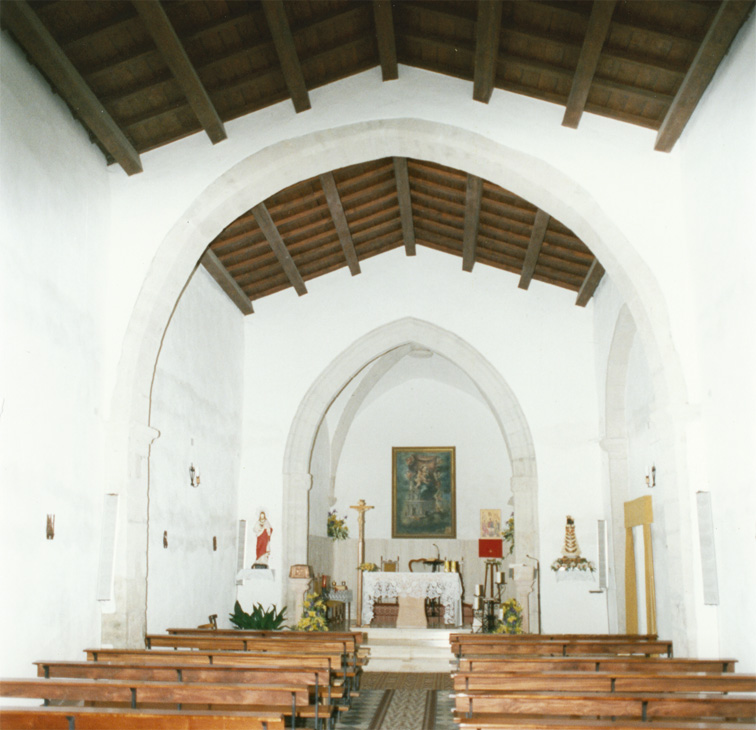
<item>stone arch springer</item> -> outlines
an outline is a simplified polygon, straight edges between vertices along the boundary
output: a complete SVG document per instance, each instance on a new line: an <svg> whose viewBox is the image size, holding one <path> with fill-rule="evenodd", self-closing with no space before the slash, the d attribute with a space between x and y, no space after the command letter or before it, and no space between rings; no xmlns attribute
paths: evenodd
<svg viewBox="0 0 756 730"><path fill-rule="evenodd" d="M157 435L150 425L150 395L157 359L165 329L178 300L208 242L232 219L284 187L328 170L386 156L416 157L465 170L512 190L558 218L576 232L596 254L630 308L648 356L658 392L672 414L686 405L684 380L672 339L664 296L654 276L618 226L604 212L586 189L549 163L467 129L427 120L399 118L374 120L313 132L295 139L284 139L250 155L216 179L190 204L159 245L144 280L125 331L110 413L108 445L113 477L112 488L126 498L118 535L114 613L103 614L102 642L137 645L143 640L146 611L146 560L149 445ZM674 476L678 487L682 523L685 485L684 434L680 428L675 434L678 449ZM680 550L688 537L683 533Z"/></svg>

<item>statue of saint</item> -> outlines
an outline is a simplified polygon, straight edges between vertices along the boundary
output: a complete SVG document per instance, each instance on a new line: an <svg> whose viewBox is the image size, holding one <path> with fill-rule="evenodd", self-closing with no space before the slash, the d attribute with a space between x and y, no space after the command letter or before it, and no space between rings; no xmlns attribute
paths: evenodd
<svg viewBox="0 0 756 730"><path fill-rule="evenodd" d="M257 536L256 543L256 554L255 565L268 568L270 553L270 540L273 529L268 520L264 511L261 511L257 522L254 527L254 531Z"/></svg>

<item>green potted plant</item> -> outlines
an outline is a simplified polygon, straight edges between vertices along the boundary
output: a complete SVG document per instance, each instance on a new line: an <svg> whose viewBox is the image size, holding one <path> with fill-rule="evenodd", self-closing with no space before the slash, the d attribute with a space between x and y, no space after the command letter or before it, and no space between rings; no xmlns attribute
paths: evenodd
<svg viewBox="0 0 756 730"><path fill-rule="evenodd" d="M245 612L237 599L234 608L234 612L229 615L230 621L237 629L256 630L280 630L285 619L286 608L285 606L278 612L275 605L264 610L260 602L254 605L251 613Z"/></svg>

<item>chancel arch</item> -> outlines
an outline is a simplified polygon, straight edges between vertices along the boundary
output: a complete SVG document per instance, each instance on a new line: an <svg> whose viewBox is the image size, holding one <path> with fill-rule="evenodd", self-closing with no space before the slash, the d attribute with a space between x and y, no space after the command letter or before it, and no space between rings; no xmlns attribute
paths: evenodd
<svg viewBox="0 0 756 730"><path fill-rule="evenodd" d="M516 396L502 375L474 348L458 336L432 323L409 317L390 323L363 336L334 360L311 386L301 403L292 424L287 443L283 467L285 551L284 564L308 563L309 516L307 507L313 482L312 467L313 452L319 430L330 407L354 378L368 368L344 409L334 434L335 448L339 450L361 401L382 375L404 356L418 350L441 356L461 370L474 384L498 425L511 467L511 486L517 533L515 561L521 562L538 553L538 498L536 456L528 423ZM537 601L531 601L532 609L537 610ZM293 603L293 595L286 599Z"/></svg>
<svg viewBox="0 0 756 730"><path fill-rule="evenodd" d="M110 460L113 476L112 490L128 497L122 514L113 612L103 616L103 642L136 645L143 635L147 571L144 555L147 531L148 470L149 444L157 436L150 423L150 395L160 344L175 303L207 245L224 226L256 202L297 181L346 165L384 156L412 156L461 169L510 189L559 218L583 239L599 259L630 308L648 356L658 397L671 412L685 403L683 381L672 342L664 297L652 274L621 230L595 201L590 192L548 162L464 128L414 118L369 121L310 133L296 139L279 141L247 157L209 184L185 210L158 248L133 309L123 344L110 421ZM283 479L285 494L305 497L310 484L307 460L318 421L333 390L329 380L327 396L317 392L318 407L306 407L296 421L287 448ZM525 455L523 425L516 420L504 424L512 459L514 492L534 493L535 479L534 461ZM343 382L370 358L356 346L340 361ZM306 557L306 530L290 532L288 563ZM681 491L685 478L683 457L671 456L668 477L671 489ZM287 501L287 524L306 525L306 500ZM681 498L674 549L681 551L688 538L687 514ZM670 449L684 450L685 433L672 423L669 430ZM495 402L499 385L492 380L483 387ZM682 575L681 595L685 595L687 576ZM682 617L688 611L682 602L677 610Z"/></svg>

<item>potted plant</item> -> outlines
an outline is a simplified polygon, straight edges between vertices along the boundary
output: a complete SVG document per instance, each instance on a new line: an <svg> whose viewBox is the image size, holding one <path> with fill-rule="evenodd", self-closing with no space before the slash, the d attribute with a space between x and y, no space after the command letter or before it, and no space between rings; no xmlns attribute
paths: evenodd
<svg viewBox="0 0 756 730"><path fill-rule="evenodd" d="M237 599L234 608L234 612L229 615L230 622L238 629L255 630L280 630L285 619L286 608L285 606L278 612L275 605L265 610L259 602L253 606L251 613L245 612Z"/></svg>

